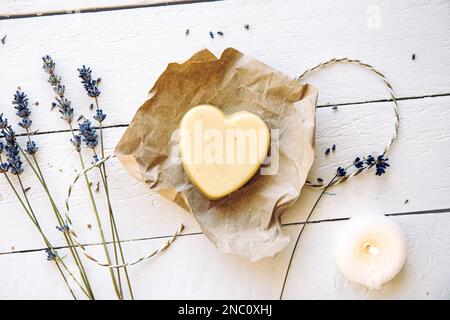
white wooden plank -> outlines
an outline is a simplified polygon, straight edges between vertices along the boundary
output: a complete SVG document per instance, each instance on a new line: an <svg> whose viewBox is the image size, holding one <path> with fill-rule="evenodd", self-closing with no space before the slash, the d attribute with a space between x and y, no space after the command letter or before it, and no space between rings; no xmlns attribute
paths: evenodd
<svg viewBox="0 0 450 320"><path fill-rule="evenodd" d="M333 189L321 201L313 217L317 220L350 217L362 211L371 210L385 213L406 212L433 209L450 208L450 201L446 192L450 187L450 154L439 151L450 143L450 133L447 126L450 121L450 97L401 101L401 129L398 141L392 150L390 162L392 166L386 176L377 177L371 171ZM374 103L340 107L337 111L327 108L318 108L317 149L316 160L310 175L311 181L319 176L325 179L331 176L339 165L346 164L357 156L382 150L392 131L392 113L390 103ZM186 224L186 233L199 232L199 227L191 215L156 195L151 195L144 185L132 180L115 159L109 166L112 196L120 231L123 239L137 239L170 235L180 221ZM41 147L38 155L50 185L61 208L69 184L75 174L73 170L78 167L76 154L68 143L69 132L47 135L40 135L35 138ZM27 221L3 177L1 177L0 192L2 199L0 206L0 252L41 248L42 244L31 224ZM71 203L76 232L87 243L97 243L99 238L84 186L81 182L75 189ZM62 245L61 237L54 227L55 222L47 200L28 169L24 174L25 185L33 187L28 194L51 239L55 239L55 245ZM299 200L283 217L283 223L303 222L319 192L305 187ZM111 150L122 134L124 128L106 129L107 150ZM336 153L325 158L323 151L334 143L338 146ZM92 179L94 183L99 180L95 174ZM87 224L93 225L90 231Z"/></svg>
<svg viewBox="0 0 450 320"><path fill-rule="evenodd" d="M295 256L285 294L286 299L300 298L337 299L448 299L450 295L449 276L447 271L450 267L450 242L446 232L450 227L450 214L439 215L414 215L393 217L406 234L408 242L408 255L406 265L398 276L380 290L368 290L361 286L347 282L337 270L333 256L333 248L335 236L347 221L308 225ZM136 299L277 299L292 245L274 258L267 258L255 263L248 262L244 259L217 251L203 235L180 237L168 251L154 259L129 268ZM0 299L53 299L70 298L53 265L46 261L44 251L25 253L0 255L0 273L6 275L0 283ZM97 298L104 299L115 297L106 271L88 262L86 266ZM159 245L160 240L125 243L127 257L138 256ZM300 226L289 226L288 230L293 237ZM101 248L90 248L94 253Z"/></svg>
<svg viewBox="0 0 450 320"><path fill-rule="evenodd" d="M0 104L12 120L11 97L16 86L20 85L42 104L34 112L34 123L43 131L65 128L57 115L47 113L52 96L41 67L40 57L48 52L54 56L79 114L88 114L88 102L76 77L76 67L87 62L103 80L102 102L109 114L108 125L127 124L145 97L147 90L169 62L186 60L196 50L207 47L217 54L229 46L233 46L293 76L320 61L335 56L356 57L375 65L391 79L398 95L403 97L448 94L450 65L446 53L450 47L450 4L445 0L385 2L375 5L369 1L330 2L326 1L229 1L223 2L35 18L1 20L0 35L7 34L6 45L0 45ZM450 207L448 196L450 161L446 148L449 144L450 97L401 101L401 130L398 142L392 151L390 172L382 178L367 174L330 191L317 208L313 219L332 219L353 216L368 210L380 213L407 212ZM409 238L409 254L406 267L397 279L380 291L368 291L344 281L335 268L331 252L334 236L345 222L310 224L301 242L287 287L286 298L425 298L449 299L449 214L395 216ZM170 251L157 259L132 268L138 298L277 298L289 252L285 250L275 257L253 263L217 251L203 235L182 236ZM42 248L42 243L1 179L0 187L0 275L0 298L69 298L61 280L46 261L44 252L19 253L14 251ZM337 165L364 153L380 150L389 136L391 127L389 103L375 103L340 107L337 112L327 107L318 110L318 151L310 179L329 177ZM145 187L129 178L116 162L111 164L111 184L122 239L135 241L125 242L127 257L136 257L157 246L162 240L138 240L144 238L169 235L180 220L187 224L186 233L200 232L194 219L180 209L148 193ZM309 79L321 92L319 104L332 104L387 98L382 86L369 73L346 66L337 66ZM38 143L48 148L39 153L43 168L61 205L77 161L67 142L68 133L37 136ZM75 189L73 204L77 232L85 242L99 242L85 193ZM45 197L27 172L24 176L26 185L32 186L29 195L54 244L62 244ZM305 188L300 199L283 217L283 223L303 222L318 193ZM89 265L89 273L99 298L113 297L106 271ZM112 149L125 128L107 129L108 150ZM338 152L325 159L321 152L335 142ZM209 38L208 31L224 31L225 37ZM380 28L373 24L373 18L379 8ZM287 226L292 237L299 226ZM251 26L249 32L242 28L246 22ZM191 31L187 38L184 33L188 27Z"/></svg>
<svg viewBox="0 0 450 320"><path fill-rule="evenodd" d="M450 93L450 64L446 63L450 46L450 23L448 17L450 6L449 1L390 1L379 4L381 24L379 29L370 27L368 9L373 5L371 1L332 2L326 1L230 1L175 6L23 19L3 20L0 26L0 32L8 35L6 44L0 47L0 67L2 71L2 86L0 90L0 103L2 110L10 104L12 93L19 84L28 92L33 100L39 100L44 111L50 106L52 95L41 67L40 58L45 54L51 54L57 62L57 69L67 86L68 97L72 99L78 114L86 113L90 101L85 95L77 77L76 68L84 64L92 65L95 75L103 78L101 103L109 113L107 124L111 125L128 123L138 107L145 99L148 90L169 62L185 60L198 50L207 47L217 54L227 47L232 46L294 77L319 62L329 58L346 56L361 59L379 68L391 81L398 95L403 97ZM320 89L319 105L388 98L387 94L382 84L370 73L352 66L334 66L308 80ZM50 119L45 111L34 114L35 123L43 130L61 129L65 125L54 117ZM225 32L224 37L209 38L209 30ZM250 24L250 31L243 28L245 23ZM191 31L188 37L184 35L187 28ZM412 52L416 54L416 60L411 60Z"/></svg>
<svg viewBox="0 0 450 320"><path fill-rule="evenodd" d="M315 213L315 219L327 219L331 217L346 217L370 209L386 213L424 210L450 207L447 194L450 186L450 177L444 173L450 169L450 156L443 148L450 145L450 132L447 127L450 117L449 98L430 98L400 102L400 116L401 122L398 140L389 153L391 167L389 173L382 177L376 177L374 171L367 173L331 190L319 203L320 210ZM388 120L387 111L376 104L368 104L364 106L366 117L355 113L355 109L346 106L334 111L329 108L319 109L318 114L316 161L310 173L310 180L320 176L327 181L333 176L335 168L358 156L380 152L392 127ZM296 221L300 211L302 219L305 219L317 196L317 192L309 188L304 188L300 198L283 218L285 222ZM326 147L330 147L335 142L337 147L337 154L325 157L323 153Z"/></svg>
<svg viewBox="0 0 450 320"><path fill-rule="evenodd" d="M419 216L406 216L393 218L401 227L407 237L408 245L408 251L407 260L404 268L394 280L388 283L380 290L369 290L362 286L348 282L340 273L336 266L333 255L336 236L346 222L332 223L334 224L321 223L305 232L305 236L299 247L293 262L293 272L287 283L285 298L290 299L436 299L448 299L450 295L450 278L445 270L450 266L450 262L447 249L448 239L449 215Z"/></svg>
<svg viewBox="0 0 450 320"><path fill-rule="evenodd" d="M177 0L73 0L69 1L47 0L34 1L30 0L8 1L9 0L0 2L0 16L4 16L9 17L13 16L34 14L39 15L58 12L77 12L89 10L98 10L113 9L119 7L121 8L160 4L163 5L175 2L184 2Z"/></svg>

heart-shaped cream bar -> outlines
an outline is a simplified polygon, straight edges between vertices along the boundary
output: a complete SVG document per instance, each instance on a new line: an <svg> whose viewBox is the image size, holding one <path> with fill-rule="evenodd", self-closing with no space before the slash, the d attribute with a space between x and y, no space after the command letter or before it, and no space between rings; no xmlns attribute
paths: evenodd
<svg viewBox="0 0 450 320"><path fill-rule="evenodd" d="M251 112L242 111L227 115L217 108L211 105L200 105L189 110L183 117L180 124L180 148L183 167L189 179L205 197L215 200L223 197L240 188L252 178L266 158L270 143L270 134L267 125L257 116Z"/></svg>

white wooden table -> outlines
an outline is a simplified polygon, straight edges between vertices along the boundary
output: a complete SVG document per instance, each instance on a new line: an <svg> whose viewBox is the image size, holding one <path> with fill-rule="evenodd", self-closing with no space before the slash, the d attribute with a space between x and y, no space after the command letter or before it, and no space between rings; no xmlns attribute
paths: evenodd
<svg viewBox="0 0 450 320"><path fill-rule="evenodd" d="M68 141L70 134L56 112L50 113L52 95L41 67L41 56L52 55L78 115L90 115L89 102L78 80L76 68L87 63L103 80L101 102L107 114L106 147L111 152L151 86L169 62L185 60L198 50L207 47L217 54L227 47L232 46L294 77L319 62L334 57L357 58L376 66L391 80L399 100L401 124L399 137L389 156L391 168L381 179L370 172L331 190L320 203L299 244L286 289L285 298L430 299L450 299L450 3L446 0L383 1L275 1L239 0L163 5L150 1L129 0L59 1L3 0L0 4L0 37L7 33L6 43L0 46L0 110L11 120L15 119L11 105L12 95L19 84L39 106L33 107L33 126L41 132L35 137L41 148L38 156L60 207L78 165L76 155ZM130 178L115 160L109 164L113 203L127 258L133 259L157 247L170 236L180 221L186 225L185 231L167 252L130 269L135 296L142 299L161 298L278 298L292 245L276 256L251 263L242 258L220 252L205 238L193 217L174 205L148 192L146 187ZM310 179L330 177L337 166L359 156L382 150L393 129L391 103L382 84L368 72L349 65L332 67L307 79L320 90L317 114L317 152ZM335 236L349 218L370 210L391 215L404 231L408 240L408 261L397 278L379 290L370 291L343 279L336 267L332 253ZM70 297L53 264L47 262L43 244L36 231L25 216L5 181L0 179L0 298L63 299ZM76 231L92 252L101 255L98 235L84 189L80 186L74 190L72 205ZM28 194L52 242L60 247L64 245L47 200L29 169L24 172L25 185L32 187ZM319 192L304 187L300 200L283 215L284 229L294 238ZM89 277L98 298L115 298L107 271L86 260ZM323 151L334 143L337 147L336 155L324 158ZM209 37L209 30L224 32L224 36ZM73 9L77 14L64 14Z"/></svg>

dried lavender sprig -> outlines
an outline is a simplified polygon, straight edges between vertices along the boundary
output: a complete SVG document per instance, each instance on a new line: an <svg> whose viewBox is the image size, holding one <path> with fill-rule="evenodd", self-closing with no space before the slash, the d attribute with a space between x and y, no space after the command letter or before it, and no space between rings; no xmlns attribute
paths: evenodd
<svg viewBox="0 0 450 320"><path fill-rule="evenodd" d="M346 170L350 168L353 164L344 168L340 167L337 170L335 175L323 189L314 204L305 221L302 225L298 235L292 252L288 264L284 278L280 294L279 299L282 300L284 293L285 287L294 256L300 239L302 235L307 224L309 223L310 219L318 204L327 190L332 186L334 181L339 179L343 179L347 178L346 174Z"/></svg>
<svg viewBox="0 0 450 320"><path fill-rule="evenodd" d="M0 173L3 173L13 191L23 208L28 217L29 217L37 229L44 241L48 249L54 248L52 246L43 232L38 222L36 215L35 215L30 202L26 194L26 189L24 189L23 184L18 174L17 177L21 187L23 195L28 205L28 209L13 184L7 173L10 171L11 167L10 163L4 162L1 155L4 149L5 145L0 140ZM58 258L55 263L64 281L67 286L69 291L75 300L76 297L66 278L63 271L60 266L60 263L68 273L75 281L80 287L83 290L82 286L81 286L62 260ZM2 131L9 130L9 128L6 119L2 119ZM13 139L13 134L9 133L8 138L11 142ZM1 114L0 118L2 118ZM13 171L16 172L17 170ZM7 144L8 147L8 141Z"/></svg>
<svg viewBox="0 0 450 320"><path fill-rule="evenodd" d="M16 115L23 119L28 119L31 114L31 110L29 108L29 104L27 95L22 91L19 88L14 95L14 99L13 99L12 103L14 107L17 111Z"/></svg>
<svg viewBox="0 0 450 320"><path fill-rule="evenodd" d="M380 176L381 176L386 173L386 169L391 165L388 163L389 159L388 157L387 159L384 154L380 155L375 158L374 156L370 155L364 158L356 157L353 163L354 167L360 170L367 168L373 167L375 164L376 170L375 175Z"/></svg>
<svg viewBox="0 0 450 320"><path fill-rule="evenodd" d="M18 124L25 129L28 137L27 145L25 152L31 155L34 162L34 167L23 151L16 142L14 146L8 147L7 156L10 148L13 154L18 162L14 163L12 158L8 157L9 164L11 173L16 174L24 196L33 219L40 229L37 218L35 215L21 180L19 174L21 170L21 163L19 156L19 149L27 161L48 194L56 215L57 211L53 200L51 197L45 182L45 179L43 175L38 162L35 156L38 148L35 142L31 140L29 128L30 128L32 122L30 118L31 114L27 95L19 88L14 95L12 103L17 112L16 115L23 119ZM5 139L7 140L16 141L14 132L9 125L4 131ZM91 293L81 286L81 284L74 278L75 282L79 285L83 292L90 298ZM62 263L67 272L72 276L73 276L68 268ZM59 264L57 268L61 271Z"/></svg>
<svg viewBox="0 0 450 320"><path fill-rule="evenodd" d="M52 105L52 109L58 107L61 114L61 118L68 123L72 136L70 141L77 151L82 168L84 168L84 161L81 152L81 136L76 134L75 133L72 124L74 110L71 106L71 102L65 96L65 87L62 85L61 78L55 74L55 69L56 65L53 59L48 54L42 58L44 71L49 75L48 81L52 87L56 95L57 95ZM85 173L84 177L89 194L93 210L96 217L102 238L105 251L107 258L109 257L100 221L96 204L90 188L90 181ZM117 294L118 290L116 280L111 269L111 275L114 288ZM72 241L71 237L69 236L70 241Z"/></svg>
<svg viewBox="0 0 450 320"><path fill-rule="evenodd" d="M56 107L58 108L61 115L61 118L69 123L71 123L74 114L74 110L71 106L71 101L65 97L65 86L61 83L61 78L54 73L56 64L50 56L47 55L42 58L43 62L43 68L49 77L48 81L52 87L56 95L55 102L52 103L52 110Z"/></svg>
<svg viewBox="0 0 450 320"><path fill-rule="evenodd" d="M101 92L98 87L98 80L94 80L92 77L92 70L84 65L82 67L77 69L79 73L79 77L81 78L81 82L83 85L89 97L94 98L98 97L99 96Z"/></svg>
<svg viewBox="0 0 450 320"><path fill-rule="evenodd" d="M97 146L98 142L98 135L96 132L95 128L94 128L89 120L85 120L84 122L79 124L79 129L81 137L82 135L83 140L88 148L94 148Z"/></svg>
<svg viewBox="0 0 450 320"><path fill-rule="evenodd" d="M95 150L95 148L98 144L98 135L95 129L92 125L90 121L86 119L84 122L79 124L79 130L81 138L88 148ZM87 179L87 175L85 173L85 179L87 186L88 184L89 195L92 201L94 212L96 216L102 242L105 251L106 257L109 263L111 262L108 250L107 249L105 239L100 220L98 216L98 212L95 203L91 188L89 187L90 183ZM110 268L110 270L115 288L118 295L119 299L123 299L122 287L120 280L120 272L117 276L118 284L116 284L114 275L114 271ZM113 236L113 243L115 239L114 232L112 232ZM82 167L84 170L84 164L82 161ZM79 143L77 142L82 140L76 140L77 145ZM109 200L108 205L109 207Z"/></svg>
<svg viewBox="0 0 450 320"><path fill-rule="evenodd" d="M29 130L33 120L30 119L31 113L31 109L29 108L29 104L27 95L19 88L14 95L12 103L15 109L17 110L16 115L21 118L21 121L17 124L25 129L27 134L28 139L27 146L25 150L26 152L34 157L34 154L37 152L38 148L37 144L33 141L32 141Z"/></svg>
<svg viewBox="0 0 450 320"><path fill-rule="evenodd" d="M95 216L101 239L102 244L108 263L111 263L111 259L106 244L106 239L104 235L103 229L100 218L97 206L91 188L91 184L88 177L86 173L83 174L90 199L93 211ZM109 268L114 289L119 299L122 299L114 274L113 268ZM80 161L81 167L84 172L85 166L81 152L78 152ZM72 133L73 131L72 125L70 125Z"/></svg>
<svg viewBox="0 0 450 320"><path fill-rule="evenodd" d="M330 181L323 189L313 206L304 223L301 228L296 240L293 251L292 251L288 265L283 282L282 287L279 298L281 300L283 297L284 292L286 283L294 255L300 239L301 235L302 235L306 225L309 221L317 205L327 190L332 187L335 181L340 179L343 181L348 178L347 174L347 170L353 166L358 170L357 173L367 168L369 168L375 165L376 167L376 175L380 176L384 174L386 169L391 166L386 162L390 159L387 159L383 153L376 158L371 155L367 156L362 159L360 157L356 157L351 165L344 167L338 167L335 175Z"/></svg>
<svg viewBox="0 0 450 320"><path fill-rule="evenodd" d="M98 122L100 131L100 136L101 154L102 158L105 158L103 133L103 126L102 124L106 117L106 115L99 106L98 98L100 94L100 90L98 89L98 85L101 79L93 80L91 68L87 67L84 64L82 67L77 69L79 73L79 77L88 96L94 99L96 107L96 112L93 118ZM99 169L102 179L102 181L106 195L110 221L111 232L113 239L114 256L117 265L119 262L116 244L118 247L122 263L125 263L125 260L121 244L117 226L115 220L110 199L110 196L108 183L105 163L102 163ZM97 135L91 133L92 139L85 139L87 146L91 148L94 154L94 160L99 158L95 151L95 146L97 143ZM134 297L127 269L126 267L123 267L130 295L133 300ZM119 288L122 295L122 287L120 279L120 269L116 269L117 277L119 281ZM92 148L92 142L89 146L88 142L91 140L95 145Z"/></svg>
<svg viewBox="0 0 450 320"><path fill-rule="evenodd" d="M62 225L64 221L44 178L38 162L34 156L36 149L34 143L27 144L27 151L19 149L36 176L44 190L45 191L53 210L56 218L59 224ZM71 237L64 233L64 237L70 252L79 271L80 276L84 285L83 291L89 299L95 299L84 267L76 248L73 243ZM53 61L48 55L42 58L44 63L43 68L49 75L49 82L55 86L60 85L61 78L54 74L55 65ZM60 107L60 113L62 114L62 118L70 123L73 115L73 110L70 106L70 102L63 100L63 96L58 96L61 100L59 101ZM25 153L28 151L32 153L34 164L29 160ZM58 92L62 95L62 91Z"/></svg>
<svg viewBox="0 0 450 320"><path fill-rule="evenodd" d="M7 120L5 119L7 125L2 131L2 135L4 136L6 143L5 147L6 157L7 163L9 168L9 172L15 175L20 175L23 171L23 163L20 156L19 151L19 146L18 146L15 133L11 126L7 124Z"/></svg>

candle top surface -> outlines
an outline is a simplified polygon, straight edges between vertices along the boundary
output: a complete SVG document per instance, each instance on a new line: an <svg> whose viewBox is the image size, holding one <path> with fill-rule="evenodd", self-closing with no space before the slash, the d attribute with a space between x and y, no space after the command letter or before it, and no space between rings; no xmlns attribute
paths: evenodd
<svg viewBox="0 0 450 320"><path fill-rule="evenodd" d="M347 278L352 281L366 286L370 288L376 288L389 281L396 276L403 266L406 258L406 240L400 228L392 219L380 214L361 214L363 215L351 218L347 225L341 230L336 245L336 260L340 269Z"/></svg>

